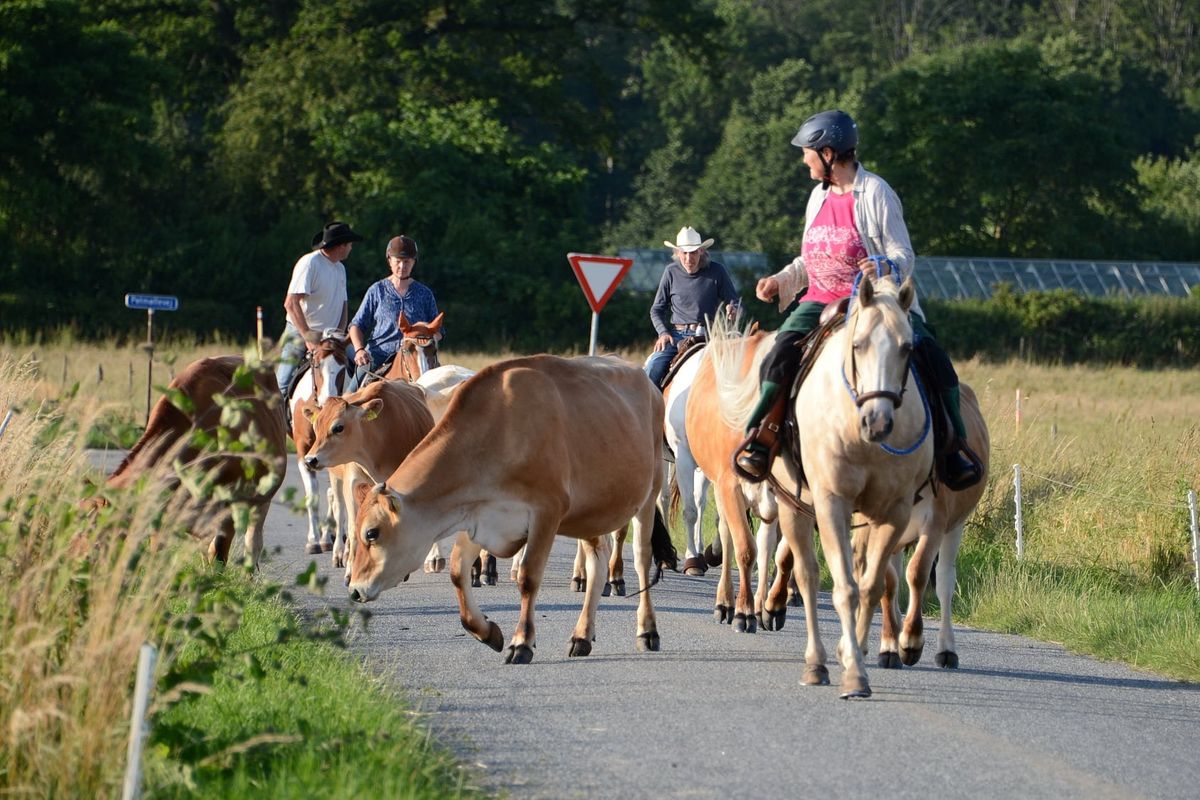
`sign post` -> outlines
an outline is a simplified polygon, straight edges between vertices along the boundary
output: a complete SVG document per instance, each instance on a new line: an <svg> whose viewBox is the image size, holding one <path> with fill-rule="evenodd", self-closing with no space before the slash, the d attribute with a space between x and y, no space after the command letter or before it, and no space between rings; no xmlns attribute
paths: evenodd
<svg viewBox="0 0 1200 800"><path fill-rule="evenodd" d="M147 341L143 346L148 355L147 387L146 400L146 424L148 424L151 406L152 372L154 347L153 338L153 315L156 310L167 311L175 311L178 307L178 300L176 296L144 294L125 294L125 307L136 309L145 309L147 313Z"/></svg>
<svg viewBox="0 0 1200 800"><path fill-rule="evenodd" d="M586 298L593 311L588 355L595 355L598 336L598 327L599 313L615 291L617 286L632 266L633 259L576 253L568 253L568 260L584 292Z"/></svg>

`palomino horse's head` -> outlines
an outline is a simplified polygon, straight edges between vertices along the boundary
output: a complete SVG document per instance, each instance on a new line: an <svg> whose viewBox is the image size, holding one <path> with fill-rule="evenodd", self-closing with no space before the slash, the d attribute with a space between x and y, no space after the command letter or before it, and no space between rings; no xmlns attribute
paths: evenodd
<svg viewBox="0 0 1200 800"><path fill-rule="evenodd" d="M321 407L330 397L339 396L345 391L349 364L347 353L348 337L343 331L327 331L311 354L314 388L313 393L317 406Z"/></svg>
<svg viewBox="0 0 1200 800"><path fill-rule="evenodd" d="M910 276L899 287L892 277L886 276L873 280L863 277L845 324L842 381L858 409L859 434L865 442L880 443L892 433L896 410L901 406L907 383L913 347L913 331L908 318L908 311L916 293Z"/></svg>
<svg viewBox="0 0 1200 800"><path fill-rule="evenodd" d="M398 325L403 337L397 353L397 361L401 368L399 377L412 382L428 371L440 366L437 349L437 338L442 326L444 313L439 313L432 322L409 324L402 311L398 319Z"/></svg>

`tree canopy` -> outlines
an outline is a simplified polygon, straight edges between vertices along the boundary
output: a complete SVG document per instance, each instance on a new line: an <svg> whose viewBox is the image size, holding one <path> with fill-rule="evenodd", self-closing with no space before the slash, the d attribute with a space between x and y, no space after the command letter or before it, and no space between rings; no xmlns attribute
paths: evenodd
<svg viewBox="0 0 1200 800"><path fill-rule="evenodd" d="M1197 156L1200 98L1199 0L1114 4L1105 0L894 3L871 0L453 0L349 0L335 5L311 0L4 0L0 8L0 276L0 324L9 329L73 324L85 334L138 328L119 300L129 291L175 294L184 302L167 324L207 332L249 333L255 305L264 306L271 328L283 325L281 302L292 265L325 220L348 220L367 237L347 262L352 307L370 282L385 274L383 243L401 231L419 240L422 256L417 277L435 289L457 346L534 349L579 346L586 338L586 305L565 260L566 252L656 246L687 223L717 238L719 248L763 251L779 264L798 249L810 182L790 139L803 118L824 108L843 107L860 120L862 161L897 188L919 254L1195 260L1200 240ZM650 337L645 300L619 294L606 310L605 341L617 345Z"/></svg>

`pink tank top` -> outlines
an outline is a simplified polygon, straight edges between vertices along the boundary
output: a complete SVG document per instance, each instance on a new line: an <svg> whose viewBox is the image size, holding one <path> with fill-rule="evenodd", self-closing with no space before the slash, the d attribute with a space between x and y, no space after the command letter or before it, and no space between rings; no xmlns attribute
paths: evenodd
<svg viewBox="0 0 1200 800"><path fill-rule="evenodd" d="M859 271L858 262L868 255L855 224L854 209L854 195L852 191L841 195L830 192L804 236L802 255L809 282L808 292L801 298L805 302L828 303L850 295L854 280Z"/></svg>

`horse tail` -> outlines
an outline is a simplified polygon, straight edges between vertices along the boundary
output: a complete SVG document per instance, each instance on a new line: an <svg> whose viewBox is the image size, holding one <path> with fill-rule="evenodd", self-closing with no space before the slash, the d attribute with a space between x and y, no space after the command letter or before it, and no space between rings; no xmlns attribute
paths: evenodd
<svg viewBox="0 0 1200 800"><path fill-rule="evenodd" d="M713 367L717 393L718 406L722 419L728 427L742 431L759 398L759 369L766 352L774 341L774 334L758 333L742 336L723 319L714 319L710 332L711 341L708 349Z"/></svg>
<svg viewBox="0 0 1200 800"><path fill-rule="evenodd" d="M672 521L676 520L679 517L681 505L681 493L677 481L672 480L669 500L667 518Z"/></svg>
<svg viewBox="0 0 1200 800"><path fill-rule="evenodd" d="M651 539L651 545L654 562L663 568L678 572L678 554L671 540L669 531L658 508L656 506Z"/></svg>

